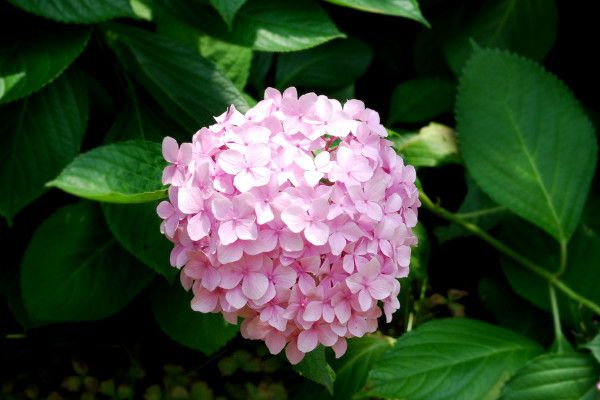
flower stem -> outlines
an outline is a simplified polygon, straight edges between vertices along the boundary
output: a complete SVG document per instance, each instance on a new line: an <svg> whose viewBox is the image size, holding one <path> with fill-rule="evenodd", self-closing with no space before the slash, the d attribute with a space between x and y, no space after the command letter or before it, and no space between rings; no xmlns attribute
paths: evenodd
<svg viewBox="0 0 600 400"><path fill-rule="evenodd" d="M560 314L556 297L554 286L550 281L549 284L549 288L550 300L552 312L554 328L556 349L557 353L563 353L567 350L565 347L566 339L563 333L560 320Z"/></svg>
<svg viewBox="0 0 600 400"><path fill-rule="evenodd" d="M456 224L471 232L485 241L500 252L535 274L545 279L555 287L566 295L574 300L579 302L591 310L600 315L600 306L591 300L580 295L557 278L561 275L552 273L548 271L522 255L518 253L500 241L496 239L476 225L466 221L461 217L433 203L431 199L422 191L419 192L419 198L423 206L435 214ZM566 242L563 250L561 249L561 269L558 270L561 274L566 264Z"/></svg>

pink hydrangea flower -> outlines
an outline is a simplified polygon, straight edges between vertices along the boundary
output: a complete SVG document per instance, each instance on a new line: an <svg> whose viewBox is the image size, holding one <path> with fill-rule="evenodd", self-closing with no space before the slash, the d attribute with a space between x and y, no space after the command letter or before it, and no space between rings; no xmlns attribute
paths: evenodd
<svg viewBox="0 0 600 400"><path fill-rule="evenodd" d="M349 100L343 105L336 100L310 93L299 97L294 87L282 93L270 87L261 102L243 115L233 107L215 119L215 125L202 128L193 136L192 143L180 144L168 136L163 142L163 155L171 164L164 169L163 183L170 184L168 201L161 202L156 212L163 220L160 230L174 245L170 263L181 270L180 279L184 288L193 292L192 309L206 313L222 313L227 321L235 324L240 317L242 337L264 341L270 352L276 354L284 350L291 363L299 363L306 353L321 345L332 348L338 358L347 350L346 338L361 336L377 329L377 320L384 312L388 323L399 306L400 278L407 275L411 249L418 242L411 229L416 225L419 203L414 170L395 153L377 113L357 100Z"/></svg>

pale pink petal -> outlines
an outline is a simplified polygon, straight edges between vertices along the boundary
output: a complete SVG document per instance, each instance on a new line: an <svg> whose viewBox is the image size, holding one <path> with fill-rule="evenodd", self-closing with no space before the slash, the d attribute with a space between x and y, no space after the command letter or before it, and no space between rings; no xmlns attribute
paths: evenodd
<svg viewBox="0 0 600 400"><path fill-rule="evenodd" d="M225 150L220 154L218 159L218 163L223 170L224 171L230 174L236 174L246 168L246 161L244 157L241 153L236 150Z"/></svg>
<svg viewBox="0 0 600 400"><path fill-rule="evenodd" d="M208 235L211 227L210 221L207 215L203 213L201 214L199 213L194 216L188 220L187 230L188 234L192 240L197 241Z"/></svg>
<svg viewBox="0 0 600 400"><path fill-rule="evenodd" d="M307 321L317 321L321 318L323 309L323 303L320 301L314 301L309 303L306 307L304 312L302 316L303 319Z"/></svg>
<svg viewBox="0 0 600 400"><path fill-rule="evenodd" d="M224 197L218 197L213 199L211 205L211 209L214 215L217 220L224 220L228 218L231 212L232 208L232 204L230 200Z"/></svg>
<svg viewBox="0 0 600 400"><path fill-rule="evenodd" d="M299 350L296 344L289 343L286 347L285 350L286 356L292 365L295 365L302 361L305 355L305 353Z"/></svg>
<svg viewBox="0 0 600 400"><path fill-rule="evenodd" d="M240 286L236 286L234 289L228 290L225 297L229 304L236 309L240 309L245 306L248 300L245 295L244 295Z"/></svg>
<svg viewBox="0 0 600 400"><path fill-rule="evenodd" d="M236 232L235 226L233 221L226 221L219 226L218 233L222 245L228 245L234 242L238 239Z"/></svg>
<svg viewBox="0 0 600 400"><path fill-rule="evenodd" d="M213 290L220 284L221 280L221 275L217 269L209 266L206 269L204 274L202 278L202 286L209 290Z"/></svg>
<svg viewBox="0 0 600 400"><path fill-rule="evenodd" d="M298 350L305 353L309 352L315 349L319 345L317 332L313 329L309 329L301 332L298 337Z"/></svg>
<svg viewBox="0 0 600 400"><path fill-rule="evenodd" d="M298 233L305 229L308 223L308 216L306 212L302 208L298 206L292 206L285 210L281 215L282 220L288 227L293 233Z"/></svg>
<svg viewBox="0 0 600 400"><path fill-rule="evenodd" d="M340 255L346 245L346 240L341 232L335 232L330 235L330 236L328 241L333 255Z"/></svg>
<svg viewBox="0 0 600 400"><path fill-rule="evenodd" d="M254 300L258 299L263 296L266 292L269 286L269 282L266 276L260 273L248 273L243 280L242 285L242 290L245 296L249 298Z"/></svg>
<svg viewBox="0 0 600 400"><path fill-rule="evenodd" d="M369 292L371 297L378 300L382 300L389 296L391 293L392 288L390 286L385 280L381 279L377 279L369 283Z"/></svg>
<svg viewBox="0 0 600 400"><path fill-rule="evenodd" d="M238 242L225 246L221 244L218 247L217 251L218 259L220 263L225 264L237 261L242 257L243 253L243 249L241 245L240 245L238 240Z"/></svg>
<svg viewBox="0 0 600 400"><path fill-rule="evenodd" d="M215 293L204 289L201 289L198 293L197 292L191 301L191 308L195 311L206 313L213 312L217 306L219 296Z"/></svg>
<svg viewBox="0 0 600 400"><path fill-rule="evenodd" d="M166 201L163 201L158 205L157 210L157 214L158 214L160 218L165 219L172 215L175 211L173 207L170 202Z"/></svg>
<svg viewBox="0 0 600 400"><path fill-rule="evenodd" d="M179 147L176 140L170 137L164 137L162 144L162 152L163 156L168 162L172 163L176 163L178 160L179 151Z"/></svg>
<svg viewBox="0 0 600 400"><path fill-rule="evenodd" d="M369 293L366 289L364 289L359 292L358 298L360 306L362 311L366 311L370 309L373 304L373 299Z"/></svg>
<svg viewBox="0 0 600 400"><path fill-rule="evenodd" d="M282 249L286 251L298 251L303 250L304 246L304 241L301 235L297 233L292 232L289 230L285 229L280 232L279 237L279 241Z"/></svg>
<svg viewBox="0 0 600 400"><path fill-rule="evenodd" d="M265 342L271 354L275 355L279 353L285 346L286 342L285 335L275 331L271 331L265 338Z"/></svg>
<svg viewBox="0 0 600 400"><path fill-rule="evenodd" d="M334 350L336 358L340 358L343 354L344 355L347 349L347 343L344 337L339 337L338 341L332 346L333 351Z"/></svg>
<svg viewBox="0 0 600 400"><path fill-rule="evenodd" d="M313 221L308 224L304 232L306 239L311 243L315 245L323 245L328 242L329 234L329 226L322 222L317 221Z"/></svg>

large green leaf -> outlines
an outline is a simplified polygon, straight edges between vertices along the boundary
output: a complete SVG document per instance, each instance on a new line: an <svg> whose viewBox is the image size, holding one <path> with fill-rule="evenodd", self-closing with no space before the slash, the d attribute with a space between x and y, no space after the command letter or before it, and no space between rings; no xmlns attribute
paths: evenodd
<svg viewBox="0 0 600 400"><path fill-rule="evenodd" d="M100 1L94 0L7 0L16 6L21 8L30 13L61 22L84 23L98 22L120 17L135 17L136 15L130 3L130 0L104 0Z"/></svg>
<svg viewBox="0 0 600 400"><path fill-rule="evenodd" d="M86 129L88 113L88 98L84 81L80 72L73 70L64 74L53 83L41 91L23 100L2 106L0 113L0 155L3 165L0 171L0 185L5 189L0 199L0 213L10 221L13 215L44 192L44 184L58 174L79 152L82 139Z"/></svg>
<svg viewBox="0 0 600 400"><path fill-rule="evenodd" d="M430 25L421 13L418 2L415 0L390 0L386 1L374 0L324 0L334 4L354 8L363 11L380 14L384 14L409 18L422 23L429 28Z"/></svg>
<svg viewBox="0 0 600 400"><path fill-rule="evenodd" d="M366 43L354 38L336 40L314 48L299 52L284 53L278 56L276 71L276 86L282 89L291 86L339 87L351 83L364 74L372 59L374 53Z"/></svg>
<svg viewBox="0 0 600 400"><path fill-rule="evenodd" d="M171 283L178 270L170 265L170 253L174 246L160 231L161 220L157 214L158 201L141 204L119 204L103 203L102 207L108 227L119 242L124 247L137 258L158 273L164 276Z"/></svg>
<svg viewBox="0 0 600 400"><path fill-rule="evenodd" d="M600 278L600 235L581 226L576 231L569 243L567 250L568 258L565 273L559 278L577 293L600 304L600 294L596 284ZM508 219L503 224L500 237L507 245L548 271L555 272L559 269L560 261L559 249L557 243L549 236L542 231L522 220ZM502 258L501 263L506 276L513 289L521 296L547 311L551 310L549 299L548 284L546 279L532 273L510 260ZM586 309L580 309L579 304L557 291L557 296L561 317L573 327L579 327L579 320L586 320L591 317L591 312Z"/></svg>
<svg viewBox="0 0 600 400"><path fill-rule="evenodd" d="M118 203L142 203L167 197L161 181L162 172L167 163L162 156L161 145L157 143L138 140L105 145L95 148L79 156L61 172L59 176L46 185L56 187L77 196L94 200Z"/></svg>
<svg viewBox="0 0 600 400"><path fill-rule="evenodd" d="M456 91L455 84L448 80L420 78L406 81L396 87L392 95L389 116L389 124L400 122L419 122L428 121L446 112L450 111L453 107Z"/></svg>
<svg viewBox="0 0 600 400"><path fill-rule="evenodd" d="M214 64L227 78L231 80L240 91L244 88L248 80L252 59L252 49L225 42L206 35L197 29L186 24L175 18L171 17L165 13L155 18L158 34L169 37L187 45L195 51L199 51L201 55Z"/></svg>
<svg viewBox="0 0 600 400"><path fill-rule="evenodd" d="M191 132L195 132L201 127L214 122L213 116L220 115L232 104L240 111L245 112L249 107L237 88L211 63L201 56L198 52L172 40L143 30L113 23L106 25L109 42L121 60L139 82L146 88L168 113Z"/></svg>
<svg viewBox="0 0 600 400"><path fill-rule="evenodd" d="M22 286L25 305L29 315L35 320L74 321L99 319L115 313L125 306L151 279L154 274L125 251L112 236L104 223L100 209L95 203L81 202L73 205L64 206L41 224L35 232L25 253L22 263Z"/></svg>
<svg viewBox="0 0 600 400"><path fill-rule="evenodd" d="M330 360L330 364L335 372L336 379L334 383L334 389L332 398L342 400L351 399L355 393L359 392L366 383L368 374L375 362L388 350L393 346L394 340L386 336L369 334L359 338L352 338L347 340L348 346L347 351L342 357Z"/></svg>
<svg viewBox="0 0 600 400"><path fill-rule="evenodd" d="M420 325L417 329L406 334L399 338L393 348L384 354L375 364L369 375L372 388L369 393L377 396L401 398L415 400L426 399L430 400L445 399L459 400L476 399L492 399L496 398L504 382L530 359L543 351L541 346L518 334L480 321L467 319L442 319Z"/></svg>
<svg viewBox="0 0 600 400"><path fill-rule="evenodd" d="M449 64L453 71L458 75L471 53L471 40L475 41L480 47L494 47L509 50L537 61L542 61L553 45L557 31L557 10L553 0L530 0L526 1L512 0L488 0L476 16L470 19L468 24L455 31L445 48L445 54Z"/></svg>
<svg viewBox="0 0 600 400"><path fill-rule="evenodd" d="M210 0L211 5L216 9L230 29L233 25L233 21L236 13L244 4L248 0Z"/></svg>
<svg viewBox="0 0 600 400"><path fill-rule="evenodd" d="M179 142L191 141L191 137L186 130L173 121L157 106L153 104L148 104L135 94L132 94L133 99L129 101L122 107L108 131L104 139L105 144L124 141L135 140L143 140L161 143L165 136L170 136L174 138Z"/></svg>
<svg viewBox="0 0 600 400"><path fill-rule="evenodd" d="M90 37L90 30L86 28L59 26L50 26L43 30L39 29L28 32L25 36L11 42L10 46L0 46L0 104L9 102L26 96L40 89L60 75L75 59L84 49Z"/></svg>
<svg viewBox="0 0 600 400"><path fill-rule="evenodd" d="M593 127L574 96L560 81L537 64L514 55L496 50L483 50L477 52L468 63L460 80L456 114L461 154L470 173L482 189L496 202L544 229L561 242L566 242L575 230L581 214L597 162L597 148Z"/></svg>
<svg viewBox="0 0 600 400"><path fill-rule="evenodd" d="M190 2L182 0L160 0L160 4L170 13L188 24L216 38L260 51L292 51L306 49L344 35L340 33L324 11L312 0L250 0L236 13L235 22L230 30L213 9L198 2Z"/></svg>
<svg viewBox="0 0 600 400"><path fill-rule="evenodd" d="M190 303L192 296L183 289L178 283L169 287L163 282L157 282L148 293L154 316L160 327L171 339L185 346L202 352L207 355L211 355L227 344L230 340L236 336L239 330L238 326L227 323L220 314L206 314L198 312L192 310Z"/></svg>
<svg viewBox="0 0 600 400"><path fill-rule="evenodd" d="M443 125L431 122L428 126L421 129L418 134L406 134L392 138L395 144L395 148L405 161L405 163L415 166L426 166L430 167L443 165L449 163L460 163L460 159L458 155L458 149L456 137L456 133L453 129Z"/></svg>
<svg viewBox="0 0 600 400"><path fill-rule="evenodd" d="M565 354L546 354L539 357L529 363L520 370L506 384L502 390L501 400L594 400L598 399L598 390L596 386L600 372L600 366L589 356L576 353L569 353Z"/></svg>
<svg viewBox="0 0 600 400"><path fill-rule="evenodd" d="M306 354L301 362L293 366L293 369L301 375L311 380L324 386L332 395L334 382L336 378L336 374L328 363L325 356L325 349L323 346L319 346L318 348Z"/></svg>

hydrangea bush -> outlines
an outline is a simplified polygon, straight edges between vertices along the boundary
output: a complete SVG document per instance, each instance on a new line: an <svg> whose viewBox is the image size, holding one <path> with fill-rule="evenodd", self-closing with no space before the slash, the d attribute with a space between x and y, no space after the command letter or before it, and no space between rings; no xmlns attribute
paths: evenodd
<svg viewBox="0 0 600 400"><path fill-rule="evenodd" d="M215 119L217 124L199 129L190 142L179 145L172 137L163 140L163 155L170 164L164 169L162 183L169 186L169 201L160 202L157 211L162 220L161 230L174 244L170 263L181 270L181 284L194 292L191 308L202 313L222 312L227 321L235 324L242 317L241 332L245 338L264 340L272 354L278 354L285 346L288 359L295 365L320 344L333 347L338 358L347 350L346 338L357 337L376 330L378 317L382 315L380 300L388 323L399 306L400 278L408 276L411 248L418 243L412 229L417 224L418 193L415 183L415 170L395 152L377 113L358 100L349 100L342 106L339 101L311 93L299 96L293 87L282 92L268 87L262 101L243 114L233 107Z"/></svg>

